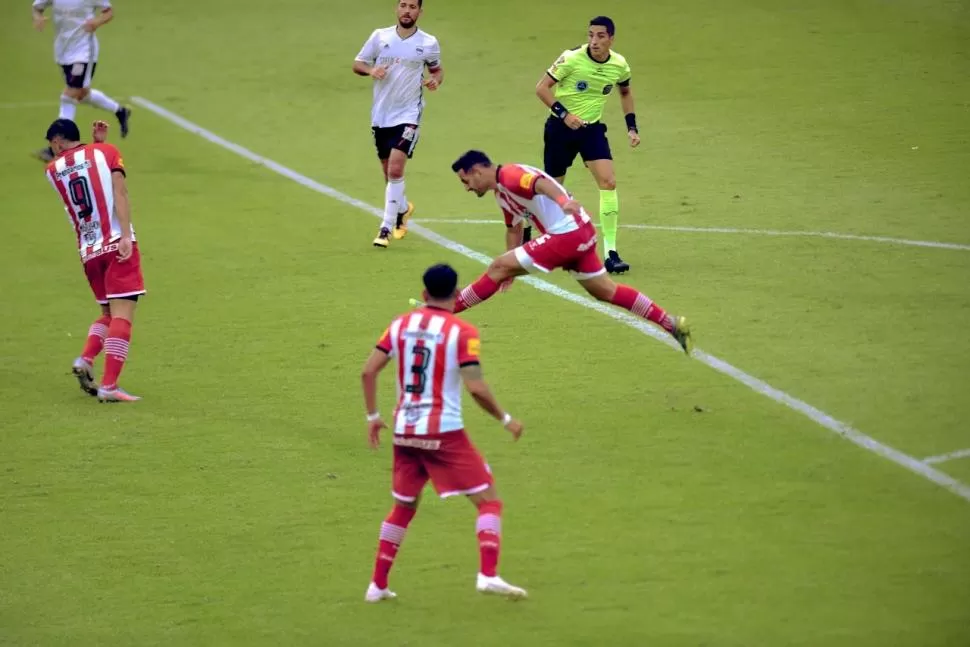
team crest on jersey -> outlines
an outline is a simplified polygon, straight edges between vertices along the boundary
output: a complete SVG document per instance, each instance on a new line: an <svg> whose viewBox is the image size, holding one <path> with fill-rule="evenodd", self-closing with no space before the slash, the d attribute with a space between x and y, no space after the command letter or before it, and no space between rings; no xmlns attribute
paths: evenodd
<svg viewBox="0 0 970 647"><path fill-rule="evenodd" d="M418 55L422 55L424 52L424 48L419 46L415 48L415 50Z"/></svg>
<svg viewBox="0 0 970 647"><path fill-rule="evenodd" d="M536 175L533 173L526 173L521 176L520 181L520 188L527 190L532 188L533 184L536 180Z"/></svg>
<svg viewBox="0 0 970 647"><path fill-rule="evenodd" d="M586 91L588 88L588 82L584 80L582 80L577 82L576 87L578 91Z"/></svg>

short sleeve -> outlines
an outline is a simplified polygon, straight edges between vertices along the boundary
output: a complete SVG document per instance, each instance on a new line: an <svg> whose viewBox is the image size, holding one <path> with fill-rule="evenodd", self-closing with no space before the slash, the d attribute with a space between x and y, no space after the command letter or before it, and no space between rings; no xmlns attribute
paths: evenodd
<svg viewBox="0 0 970 647"><path fill-rule="evenodd" d="M624 61L622 73L620 78L618 79L617 84L622 87L629 86L632 78L632 71L628 63Z"/></svg>
<svg viewBox="0 0 970 647"><path fill-rule="evenodd" d="M375 64L379 54L380 48L380 42L379 31L375 29L369 37L354 60L364 62L370 65Z"/></svg>
<svg viewBox="0 0 970 647"><path fill-rule="evenodd" d="M392 357L394 356L394 346L391 337L391 327L389 326L383 333L376 344L376 348Z"/></svg>
<svg viewBox="0 0 970 647"><path fill-rule="evenodd" d="M440 60L441 56L439 41L435 38L432 38L431 41L426 48L424 54L424 60L425 64L430 71L434 72L441 68L441 64Z"/></svg>
<svg viewBox="0 0 970 647"><path fill-rule="evenodd" d="M93 145L104 154L110 170L113 172L119 172L126 176L126 170L122 156L116 147L111 144L105 143L100 143Z"/></svg>
<svg viewBox="0 0 970 647"><path fill-rule="evenodd" d="M478 330L473 326L469 324L463 325L459 335L458 346L458 360L461 367L480 364L480 358L481 342Z"/></svg>
<svg viewBox="0 0 970 647"><path fill-rule="evenodd" d="M517 165L507 165L500 168L498 179L499 183L506 189L512 193L526 199L531 199L536 196L535 186L540 177L538 173L529 171Z"/></svg>
<svg viewBox="0 0 970 647"><path fill-rule="evenodd" d="M547 70L547 74L557 82L568 76L573 71L574 65L574 61L573 50L565 50Z"/></svg>

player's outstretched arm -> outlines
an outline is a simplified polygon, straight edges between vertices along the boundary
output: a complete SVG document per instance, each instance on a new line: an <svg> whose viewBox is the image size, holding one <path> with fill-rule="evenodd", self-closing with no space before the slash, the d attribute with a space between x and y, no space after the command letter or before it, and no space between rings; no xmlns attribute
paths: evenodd
<svg viewBox="0 0 970 647"><path fill-rule="evenodd" d="M361 374L362 387L364 395L369 442L372 447L376 448L379 444L379 433L381 429L386 427L378 411L377 402L377 384L378 376L390 360L390 356L381 350L374 349L366 361Z"/></svg>
<svg viewBox="0 0 970 647"><path fill-rule="evenodd" d="M522 423L515 419L502 408L498 403L484 379L481 364L470 364L461 367L460 372L465 387L479 406L493 417L502 422L504 427L513 435L516 440L520 437L524 428Z"/></svg>

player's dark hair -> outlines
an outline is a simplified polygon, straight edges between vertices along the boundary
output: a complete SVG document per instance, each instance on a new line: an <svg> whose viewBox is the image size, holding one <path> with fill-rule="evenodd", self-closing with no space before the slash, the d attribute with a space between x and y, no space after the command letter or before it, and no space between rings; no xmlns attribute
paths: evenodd
<svg viewBox="0 0 970 647"><path fill-rule="evenodd" d="M80 141L80 133L76 124L71 120L62 118L54 121L47 130L46 137L48 142L58 136L62 137L68 141Z"/></svg>
<svg viewBox="0 0 970 647"><path fill-rule="evenodd" d="M606 16L597 16L590 21L589 26L600 26L605 28L611 38L615 33L615 25L612 19Z"/></svg>
<svg viewBox="0 0 970 647"><path fill-rule="evenodd" d="M426 291L431 298L444 300L452 298L455 294L458 282L458 276L456 271L450 266L446 264L438 264L430 267L426 270L423 276L423 280Z"/></svg>
<svg viewBox="0 0 970 647"><path fill-rule="evenodd" d="M453 172L457 172L462 171L467 172L471 170L474 166L478 165L491 166L491 160L484 152L476 150L469 150L456 160L452 165Z"/></svg>

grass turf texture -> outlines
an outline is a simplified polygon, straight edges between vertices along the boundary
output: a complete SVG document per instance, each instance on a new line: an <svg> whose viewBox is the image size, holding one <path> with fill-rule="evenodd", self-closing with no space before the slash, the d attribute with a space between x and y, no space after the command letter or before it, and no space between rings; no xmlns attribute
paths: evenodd
<svg viewBox="0 0 970 647"><path fill-rule="evenodd" d="M482 267L412 236L381 254L369 248L378 221L252 165L141 109L123 149L150 294L140 305L123 386L147 399L134 406L100 407L79 392L67 373L95 311L71 247L71 236L39 165L27 157L56 113L59 72L50 59L50 35L35 35L26 20L5 22L1 48L7 67L0 176L7 224L3 290L8 312L0 350L6 372L0 455L0 644L21 645L448 645L626 645L957 645L970 640L970 509L967 502L617 323L521 285L466 315L483 331L485 369L502 402L530 426L518 446L468 403L468 426L496 472L506 507L503 573L533 594L523 606L477 598L473 510L463 502L424 501L391 578L401 600L374 609L362 603L380 520L388 508L389 450L373 455L365 448L357 372L382 327L418 292L420 271L431 262L449 261L470 281ZM968 12L960 2L663 2L608 8L619 26L616 47L632 64L645 146L634 153L625 148L618 100L608 109L621 201L621 223L816 230L969 243ZM845 241L620 230L620 250L635 269L625 280L695 323L700 347L918 458L969 447L967 397L970 253ZM384 193L368 130L369 84L349 73L351 59L372 28L392 22L392 4L366 1L338 19L331 6L290 0L278 5L179 1L125 5L104 31L96 86L115 96L142 95L220 134L357 198L379 205ZM408 194L425 218L495 217L495 205L463 194L447 166L465 147L483 147L500 160L537 162L543 114L531 87L560 51L581 41L590 6L566 0L556 10L498 0L487 7L467 2L428 3L421 25L441 39L447 82L430 100L415 160L408 168ZM438 225L432 229L489 255L500 252L503 227ZM592 182L578 165L566 181L587 204L596 204ZM970 459L937 466L970 481ZM390 410L392 385L384 381L382 409ZM17 105L49 98L48 108ZM97 114L82 106L82 126Z"/></svg>

